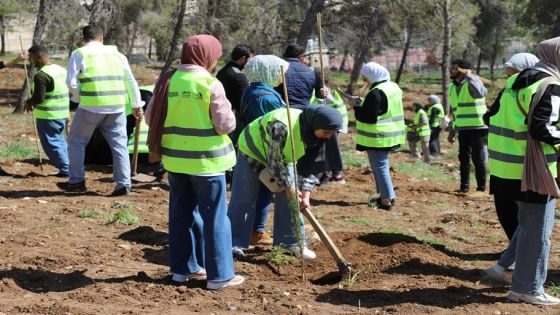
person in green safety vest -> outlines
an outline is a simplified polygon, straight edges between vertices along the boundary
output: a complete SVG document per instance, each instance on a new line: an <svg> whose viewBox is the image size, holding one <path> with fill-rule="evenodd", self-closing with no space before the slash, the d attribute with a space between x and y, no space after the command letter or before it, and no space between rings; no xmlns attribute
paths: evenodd
<svg viewBox="0 0 560 315"><path fill-rule="evenodd" d="M455 142L457 134L459 145L460 181L460 186L458 191L462 193L468 193L470 185L470 163L471 157L475 168L475 174L477 185L477 191L486 191L486 148L488 128L483 121L483 116L487 109L485 98L487 91L479 77L473 74L470 63L464 60L457 59L452 61L449 70L452 81L448 88L450 111L452 118L453 129L448 136L448 141L451 143Z"/></svg>
<svg viewBox="0 0 560 315"><path fill-rule="evenodd" d="M374 196L370 201L371 205L384 210L391 210L395 202L396 197L389 170L389 155L405 143L405 132L404 113L402 100L403 92L396 83L390 81L390 74L386 68L374 62L369 62L363 66L360 72L366 85L370 89L363 102L357 100L354 110L357 123L356 150L367 152L374 179L379 196Z"/></svg>
<svg viewBox="0 0 560 315"><path fill-rule="evenodd" d="M233 167L236 161L234 146L227 134L235 129L236 121L231 104L226 97L222 83L211 75L222 52L222 44L212 35L195 35L187 38L182 47L181 63L176 70L172 69L163 74L156 85L154 94L147 109L146 122L150 126L149 141L150 154L154 155L161 154L164 167L168 172L170 192L169 199L169 254L172 282L183 283L193 277L207 279L206 288L213 290L242 284L246 278L235 274L232 252L231 227L227 212L225 171Z"/></svg>
<svg viewBox="0 0 560 315"><path fill-rule="evenodd" d="M66 126L69 115L69 91L65 81L67 74L66 69L51 62L48 56L48 51L46 47L39 45L34 45L28 50L32 66L38 67L38 71L34 77L33 82L33 96L25 102L25 110L29 112L33 111L36 119L36 126L38 135L43 149L50 161L58 170L54 173L49 174L59 177L67 177L69 172L69 163L67 147L67 143L63 133Z"/></svg>
<svg viewBox="0 0 560 315"><path fill-rule="evenodd" d="M429 121L430 131L430 138L429 142L430 154L435 157L439 157L441 153L440 142L441 125L445 117L445 111L438 96L433 94L428 97L428 109L427 113Z"/></svg>
<svg viewBox="0 0 560 315"><path fill-rule="evenodd" d="M415 115L412 123L407 126L407 130L413 135L408 139L409 143L410 154L414 158L420 158L421 156L417 148L417 144L419 141L422 149L423 160L425 164L430 164L430 158L429 148L430 130L428 117L421 103L414 103L415 111Z"/></svg>
<svg viewBox="0 0 560 315"><path fill-rule="evenodd" d="M556 180L558 171L557 166L560 133L556 127L559 122L560 112L560 36L541 42L537 47L540 61L535 65L524 70L508 79L499 101L500 106L495 115L490 117L489 157L491 172L501 178L499 190L507 194L516 202L518 210L518 225L508 247L501 255L496 265L486 270L487 274L512 283L506 298L510 301L540 305L560 305L560 299L546 293L543 286L547 278L548 259L551 247L551 236L554 225L556 201L560 194ZM506 270L515 263L513 273Z"/></svg>

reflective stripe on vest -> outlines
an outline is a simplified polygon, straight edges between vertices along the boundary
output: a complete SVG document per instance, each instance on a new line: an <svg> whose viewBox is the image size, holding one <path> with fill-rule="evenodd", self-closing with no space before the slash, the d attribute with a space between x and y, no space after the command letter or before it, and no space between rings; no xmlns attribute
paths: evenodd
<svg viewBox="0 0 560 315"><path fill-rule="evenodd" d="M238 143L239 150L246 155L257 161L263 165L267 165L268 157L268 144L271 138L268 132L268 128L269 124L275 121L279 121L288 126L288 122L287 109L281 108L270 112L252 122L244 129L239 138ZM301 135L300 122L299 117L303 111L296 109L290 109L292 123L288 131L285 145L282 153L286 162L291 163L293 162L290 137L294 137L296 160L299 160L305 153L303 141Z"/></svg>
<svg viewBox="0 0 560 315"><path fill-rule="evenodd" d="M430 131L430 126L428 124L428 118L426 112L422 109L420 109L415 115L413 122L415 126L418 126L421 118L422 116L426 124L416 128L416 135L421 137L430 136L431 130Z"/></svg>
<svg viewBox="0 0 560 315"><path fill-rule="evenodd" d="M379 89L387 96L388 108L386 113L378 117L377 123L373 124L364 123L357 121L357 130L356 143L365 147L380 148L386 148L405 143L405 131L404 116L402 100L402 91L396 83L390 82L382 82L371 90Z"/></svg>
<svg viewBox="0 0 560 315"><path fill-rule="evenodd" d="M234 148L230 139L227 135L220 135L215 132L210 115L210 106L211 102L210 87L217 80L205 71L193 71L189 72L177 71L170 80L168 99L168 110L163 130L162 141L162 159L165 169L172 172L190 174L208 174L226 171L234 166L236 160Z"/></svg>
<svg viewBox="0 0 560 315"><path fill-rule="evenodd" d="M448 92L451 110L452 110L454 119L454 126L456 130L467 129L474 127L484 127L485 125L482 118L487 109L484 96L483 98L475 99L471 96L468 88L470 84L466 83L461 84L459 95L457 92L456 84L452 83L449 86Z"/></svg>
<svg viewBox="0 0 560 315"><path fill-rule="evenodd" d="M66 79L67 73L66 69L55 64L50 64L42 67L39 71L45 73L53 79L54 87L52 91L46 92L44 101L35 107L34 112L36 118L41 119L53 120L64 119L70 116L69 111L69 90L66 84Z"/></svg>
<svg viewBox="0 0 560 315"><path fill-rule="evenodd" d="M124 79L123 63L116 47L112 46L93 47L85 46L76 51L81 54L84 66L84 72L79 74L78 78L80 83L80 106L89 107L105 107L124 106L127 102L127 94Z"/></svg>
<svg viewBox="0 0 560 315"><path fill-rule="evenodd" d="M433 109L438 109L439 111L432 124L430 127L435 128L439 127L442 121L445 116L445 112L442 104L436 103L437 104L432 104L429 108L427 114L429 119L430 117L431 119L432 115Z"/></svg>
<svg viewBox="0 0 560 315"><path fill-rule="evenodd" d="M518 75L516 74L506 80L506 86L499 101L499 110L494 116L490 117L489 133L488 137L489 169L491 175L506 179L522 180L524 161L527 147L528 129L525 123L526 118L518 106L517 101L517 96L520 95L520 101L524 109L528 111L532 97L537 91L543 80L540 80L525 88L517 91L511 89ZM557 157L553 148L549 145L541 143L549 169L555 177L556 173L556 163ZM560 81L553 83L560 85Z"/></svg>
<svg viewBox="0 0 560 315"><path fill-rule="evenodd" d="M138 153L149 153L149 149L147 143L147 139L149 131L149 127L145 122L143 119L140 123L140 131L138 143ZM134 128L132 133L130 136L128 143L128 150L129 154L133 154L134 144L135 140L136 128Z"/></svg>

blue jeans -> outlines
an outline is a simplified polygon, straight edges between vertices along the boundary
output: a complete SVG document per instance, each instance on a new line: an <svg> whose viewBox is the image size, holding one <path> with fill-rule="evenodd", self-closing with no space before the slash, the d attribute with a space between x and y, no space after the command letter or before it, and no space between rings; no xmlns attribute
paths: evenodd
<svg viewBox="0 0 560 315"><path fill-rule="evenodd" d="M389 161L388 156L390 152L389 150L367 150L368 157L372 171L376 186L376 190L380 195L382 199L395 199L395 194L389 170Z"/></svg>
<svg viewBox="0 0 560 315"><path fill-rule="evenodd" d="M502 254L498 262L499 265L506 268L515 263L515 268L513 274L511 290L516 292L537 295L544 292L543 284L546 281L547 273L548 258L550 250L551 242L550 238L554 224L555 206L556 199L552 198L549 202L545 204L532 203L517 201L518 209L518 227L506 250Z"/></svg>
<svg viewBox="0 0 560 315"><path fill-rule="evenodd" d="M257 174L248 166L247 157L239 152L237 158L237 163L234 169L231 196L228 211L228 215L231 222L233 247L248 248L255 221L256 206L261 184ZM275 203L273 237L274 238L273 245L294 245L298 244L294 234L295 223L291 215L289 207L289 200L284 192L274 193ZM299 228L303 241L304 237L303 215L299 213L300 223ZM288 167L290 174L293 178L293 164Z"/></svg>
<svg viewBox="0 0 560 315"><path fill-rule="evenodd" d="M254 224L253 231L258 232L264 232L270 208L270 204L273 198L273 194L265 185L261 183L259 189L256 205L256 211Z"/></svg>
<svg viewBox="0 0 560 315"><path fill-rule="evenodd" d="M111 150L113 158L113 178L116 183L116 189L131 185L130 172L130 163L127 146L128 142L126 131L126 117L124 113L108 114L101 114L90 112L79 107L75 115L69 132L68 141L68 151L70 163L69 183L77 183L85 180L85 171L84 162L85 148L89 141L95 129L98 128L103 135Z"/></svg>
<svg viewBox="0 0 560 315"><path fill-rule="evenodd" d="M227 215L226 192L225 176L198 176L169 172L170 197L169 202L169 244L170 266L171 272L184 275L197 272L203 267L207 270L207 280L216 281L228 280L235 277L231 243L231 226Z"/></svg>
<svg viewBox="0 0 560 315"><path fill-rule="evenodd" d="M42 147L50 161L61 173L68 174L69 170L68 147L66 140L63 134L64 129L66 125L66 119L48 120L50 119L36 119L36 125L39 137Z"/></svg>

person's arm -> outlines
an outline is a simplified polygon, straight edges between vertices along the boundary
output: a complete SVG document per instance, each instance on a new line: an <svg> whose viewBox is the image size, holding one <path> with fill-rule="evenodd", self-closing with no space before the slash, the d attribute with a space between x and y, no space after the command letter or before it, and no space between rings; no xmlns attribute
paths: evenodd
<svg viewBox="0 0 560 315"><path fill-rule="evenodd" d="M503 93L504 89L502 89L497 96L493 104L488 108L486 112L483 116L483 120L486 125L489 125L489 122L490 118L498 113L500 106L500 100Z"/></svg>
<svg viewBox="0 0 560 315"><path fill-rule="evenodd" d="M235 130L236 125L236 121L235 116L232 110L232 106L226 96L224 88L220 81L216 80L211 86L210 89L211 97L210 114L214 128L217 134L223 135L227 134Z"/></svg>
<svg viewBox="0 0 560 315"><path fill-rule="evenodd" d="M549 85L540 101L537 104L534 110L531 119L531 124L528 126L530 134L534 139L550 145L556 145L560 144L560 131L556 129L555 125L560 121L560 86L556 85Z"/></svg>
<svg viewBox="0 0 560 315"><path fill-rule="evenodd" d="M278 180L278 186L285 188L289 188L291 184L289 180L288 164L285 160L283 152L287 139L288 132L287 127L285 124L279 121L275 121L269 124L268 129L271 139L268 145L267 167L270 169L272 176Z"/></svg>
<svg viewBox="0 0 560 315"><path fill-rule="evenodd" d="M29 111L33 110L33 106L43 103L45 99L46 91L47 93L47 87L50 80L52 84L53 79L44 72L40 72L35 75L34 80L34 85L33 94L31 98L27 100L25 104L26 106L25 110Z"/></svg>
<svg viewBox="0 0 560 315"><path fill-rule="evenodd" d="M387 103L387 99L384 93L377 89L368 93L361 106L357 107L354 107L356 120L357 120L363 123L367 123L371 124L377 122L377 117L385 113L386 113L388 104Z"/></svg>
<svg viewBox="0 0 560 315"><path fill-rule="evenodd" d="M471 74L466 75L466 79L468 83L469 92L472 97L476 99L481 98L486 96L488 91L478 76Z"/></svg>
<svg viewBox="0 0 560 315"><path fill-rule="evenodd" d="M142 109L145 103L141 98L140 91L137 82L134 77L127 59L124 55L119 53L123 64L124 79L126 91L129 98L131 106L134 112L134 116L138 119L143 118L143 111Z"/></svg>
<svg viewBox="0 0 560 315"><path fill-rule="evenodd" d="M425 113L421 115L420 116L419 121L416 127L420 127L426 125L428 125L428 119L426 114Z"/></svg>
<svg viewBox="0 0 560 315"><path fill-rule="evenodd" d="M324 97L323 84L321 79L321 75L320 71L316 70L314 70L315 78L315 85L314 89L315 93L315 97L319 99L323 99L325 96Z"/></svg>
<svg viewBox="0 0 560 315"><path fill-rule="evenodd" d="M79 104L79 85L78 76L81 71L83 67L81 54L75 50L71 55L68 61L67 70L67 77L66 82L72 96L72 101Z"/></svg>
<svg viewBox="0 0 560 315"><path fill-rule="evenodd" d="M28 56L28 54L29 53L25 52L17 56L17 57L5 62L4 61L0 61L0 69L3 69L1 68L12 66L20 62L20 61L27 60Z"/></svg>
<svg viewBox="0 0 560 315"><path fill-rule="evenodd" d="M431 114L429 118L429 122L428 122L430 127L433 126L434 123L440 111L438 108L434 107L432 107L431 110L430 114Z"/></svg>

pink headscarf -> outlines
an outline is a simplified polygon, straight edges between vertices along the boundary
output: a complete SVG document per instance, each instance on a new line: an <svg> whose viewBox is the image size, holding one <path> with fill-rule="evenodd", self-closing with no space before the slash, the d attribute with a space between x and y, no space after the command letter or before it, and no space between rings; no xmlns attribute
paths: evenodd
<svg viewBox="0 0 560 315"><path fill-rule="evenodd" d="M210 35L195 35L188 38L183 44L182 49L181 64L192 64L204 67L204 68L209 69L215 61L219 59L222 54L222 45L216 38Z"/></svg>

